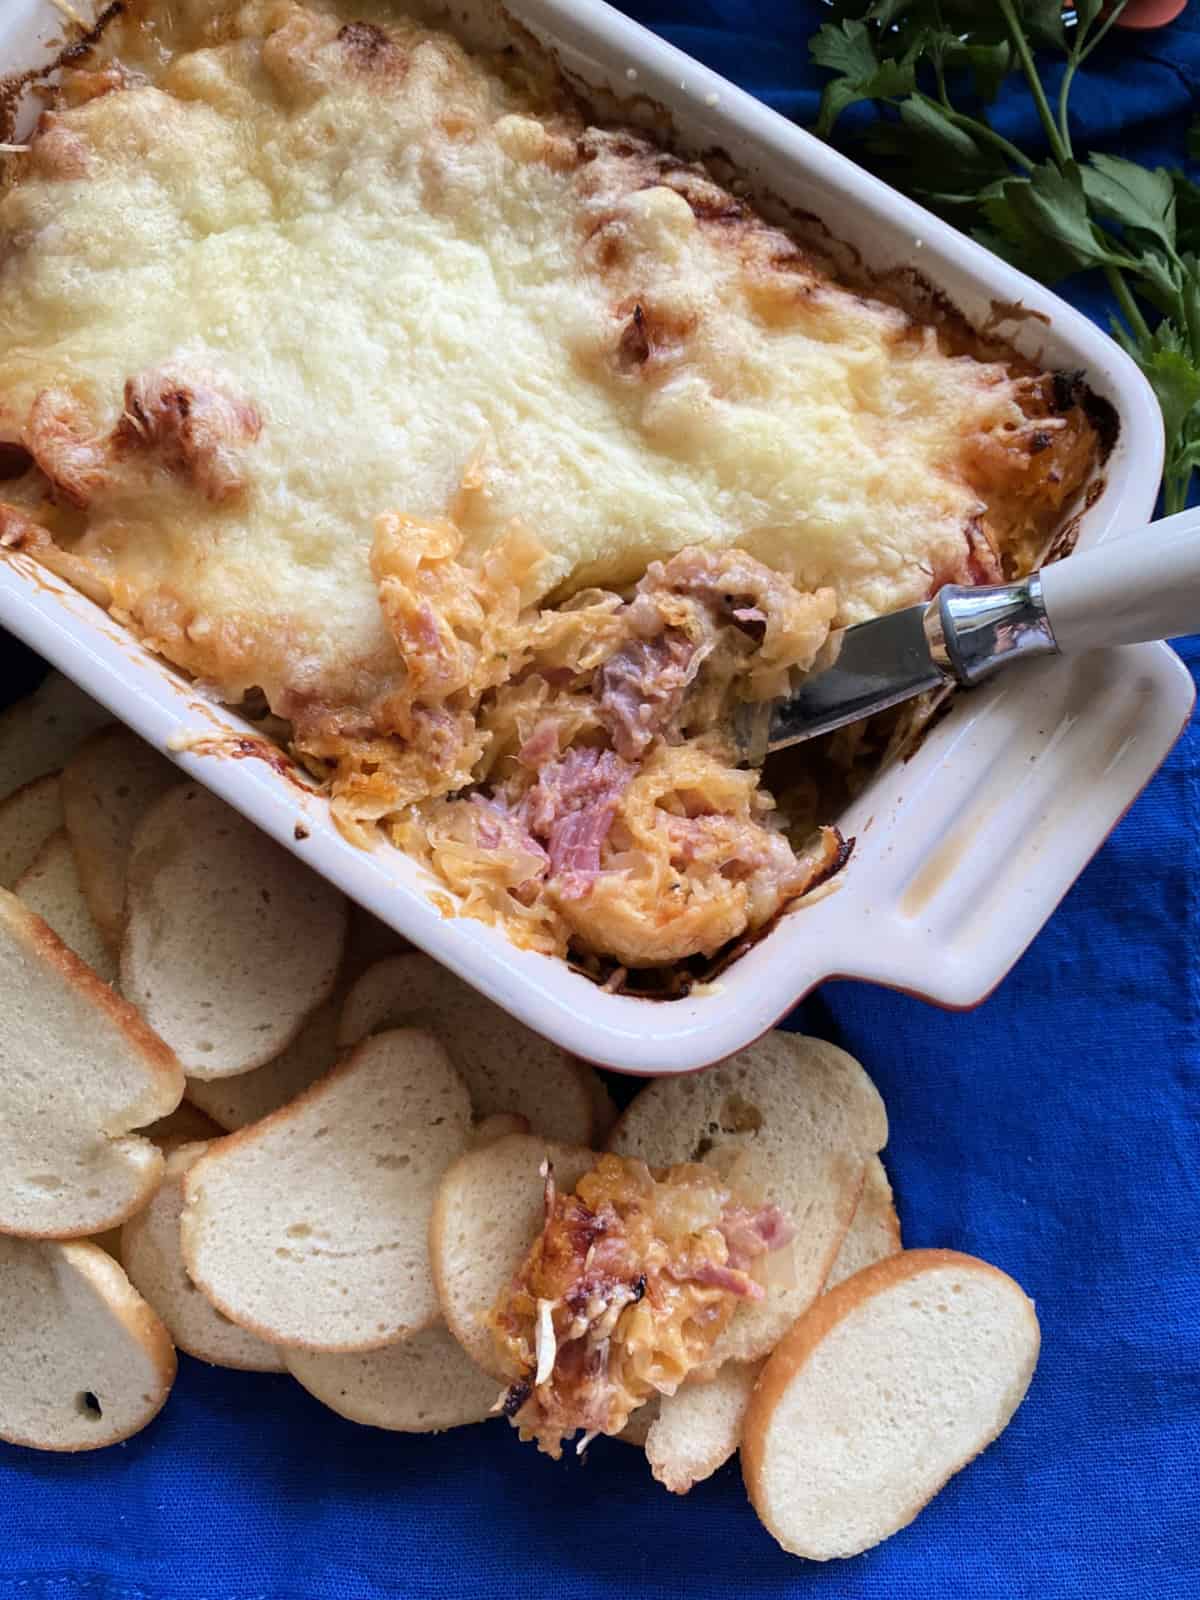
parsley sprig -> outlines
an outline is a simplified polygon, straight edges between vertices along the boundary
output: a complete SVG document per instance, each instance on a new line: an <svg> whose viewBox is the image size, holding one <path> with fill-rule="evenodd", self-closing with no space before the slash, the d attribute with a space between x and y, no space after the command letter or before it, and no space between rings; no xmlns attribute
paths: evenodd
<svg viewBox="0 0 1200 1600"><path fill-rule="evenodd" d="M1060 0L1000 0L983 7L975 0L876 0L869 4L842 3L809 44L813 60L835 74L825 87L816 131L827 138L847 107L866 100L891 108L866 134L866 149L892 179L1020 268L1050 284L1078 270L1101 271L1116 304L1111 331L1147 375L1163 412L1167 443L1163 493L1166 514L1183 509L1200 454L1200 187L1181 171L1147 167L1107 153L1076 155L1069 101L1078 74L1119 16L1125 0L1105 11L1102 0L1075 0L1073 26L1068 26ZM1000 87L1011 75L1023 76L1036 108L1049 154L1031 156L998 132L988 117ZM1047 49L1064 58L1060 84L1052 102L1035 58L1034 49ZM1199 125L1192 130L1189 153L1200 158Z"/></svg>

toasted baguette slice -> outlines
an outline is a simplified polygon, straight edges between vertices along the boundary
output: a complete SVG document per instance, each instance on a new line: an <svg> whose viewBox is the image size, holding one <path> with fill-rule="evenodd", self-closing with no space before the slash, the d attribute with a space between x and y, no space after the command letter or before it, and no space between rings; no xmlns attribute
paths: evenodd
<svg viewBox="0 0 1200 1600"><path fill-rule="evenodd" d="M45 841L32 862L16 880L15 891L25 904L48 924L63 942L106 983L111 984L116 978L116 961L94 918L82 889L74 855L65 830L59 829Z"/></svg>
<svg viewBox="0 0 1200 1600"><path fill-rule="evenodd" d="M62 790L65 825L76 860L83 892L98 927L111 948L118 951L122 935L128 859L135 830L145 813L170 788L181 782L181 774L174 764L123 726L111 726L93 734L63 766Z"/></svg>
<svg viewBox="0 0 1200 1600"><path fill-rule="evenodd" d="M63 815L60 777L55 773L32 780L0 802L0 887L11 889L33 863L42 847L63 826Z"/></svg>
<svg viewBox="0 0 1200 1600"><path fill-rule="evenodd" d="M815 1560L853 1556L877 1544L909 1523L946 1481L990 1444L1008 1423L1028 1388L1038 1358L1040 1335L1033 1304L1011 1277L977 1259L944 1249L902 1252L864 1269L815 1303L768 1359L752 1397L743 1429L742 1462L747 1491L759 1517L786 1551Z"/></svg>
<svg viewBox="0 0 1200 1600"><path fill-rule="evenodd" d="M211 1079L247 1071L276 1057L300 1031L306 1018L331 994L342 957L348 913L343 896L214 796L195 784L182 784L161 798L138 827L129 860L126 918L120 969L122 990L175 1051L189 1076Z"/></svg>
<svg viewBox="0 0 1200 1600"><path fill-rule="evenodd" d="M423 954L411 953L378 963L358 978L345 998L338 1038L344 1048L381 1029L416 1023L430 1028L445 1046L467 1085L476 1117L509 1111L524 1116L538 1133L563 1142L585 1144L591 1137L593 1114L589 1070L475 992L446 969Z"/></svg>
<svg viewBox="0 0 1200 1600"><path fill-rule="evenodd" d="M165 1161L179 1146L191 1143L207 1143L222 1136L224 1130L211 1119L183 1099L174 1111L146 1126L135 1130L141 1137L152 1141L162 1153ZM122 1259L121 1249L122 1225L90 1236L90 1242L97 1244L121 1263Z"/></svg>
<svg viewBox="0 0 1200 1600"><path fill-rule="evenodd" d="M146 1201L160 1179L163 1159L154 1144L132 1131L176 1108L182 1092L183 1074L171 1051L146 1026L135 1010L97 978L18 897L0 890L0 984L5 998L0 1011L0 1232L46 1237L77 1237L113 1227Z"/></svg>
<svg viewBox="0 0 1200 1600"><path fill-rule="evenodd" d="M60 674L52 671L32 694L0 713L0 798L4 798L31 781L61 768L80 743L99 727L112 721L109 712Z"/></svg>
<svg viewBox="0 0 1200 1600"><path fill-rule="evenodd" d="M136 1130L141 1137L152 1140L166 1159L180 1145L198 1142L206 1143L222 1136L224 1130L184 1099L175 1110L145 1127ZM89 1236L89 1241L101 1247L118 1262L122 1264L122 1239L123 1225Z"/></svg>
<svg viewBox="0 0 1200 1600"><path fill-rule="evenodd" d="M119 1442L144 1427L163 1405L176 1375L176 1356L166 1329L131 1285L119 1265L99 1247L87 1242L60 1243L0 1238L0 1439L38 1449L67 1452L94 1449Z"/></svg>
<svg viewBox="0 0 1200 1600"><path fill-rule="evenodd" d="M280 1111L214 1145L186 1175L181 1235L185 1265L192 1278L221 1312L269 1342L321 1350L350 1351L377 1348L432 1325L440 1316L430 1273L428 1237L431 1207L441 1174L465 1146L471 1121L467 1092L443 1049L429 1033L398 1029L359 1044L332 1072Z"/></svg>
<svg viewBox="0 0 1200 1600"><path fill-rule="evenodd" d="M744 1417L762 1363L726 1362L712 1380L686 1383L673 1395L657 1397L635 1411L621 1437L643 1445L653 1476L673 1493L683 1494L718 1470L738 1450Z"/></svg>
<svg viewBox="0 0 1200 1600"><path fill-rule="evenodd" d="M865 1267L899 1252L902 1248L900 1225L894 1206L892 1189L882 1162L876 1155L867 1162L863 1189L849 1228L844 1238L825 1285L827 1291Z"/></svg>
<svg viewBox="0 0 1200 1600"><path fill-rule="evenodd" d="M434 1283L447 1326L474 1363L501 1383L518 1374L506 1371L484 1319L509 1283L543 1226L544 1179L540 1171L543 1161L552 1163L560 1190L570 1190L598 1159L591 1151L525 1135L512 1135L466 1153L448 1168L437 1191L429 1232Z"/></svg>
<svg viewBox="0 0 1200 1600"><path fill-rule="evenodd" d="M333 998L322 1004L305 1020L295 1038L274 1059L246 1073L236 1076L209 1080L189 1078L186 1092L187 1098L227 1131L238 1131L285 1105L334 1067L338 1056L336 1037L339 1010Z"/></svg>
<svg viewBox="0 0 1200 1600"><path fill-rule="evenodd" d="M184 1180L188 1171L209 1147L205 1142L179 1144L168 1156L163 1182L147 1207L125 1222L121 1234L120 1257L130 1281L161 1318L178 1348L212 1365L259 1371L283 1371L284 1363L275 1348L221 1315L193 1284L183 1263L180 1233Z"/></svg>
<svg viewBox="0 0 1200 1600"><path fill-rule="evenodd" d="M317 1400L351 1421L397 1432L433 1433L486 1420L498 1400L497 1382L474 1366L455 1339L439 1324L380 1350L355 1354L329 1354L290 1349L283 1353L289 1371Z"/></svg>
<svg viewBox="0 0 1200 1600"><path fill-rule="evenodd" d="M712 1376L724 1360L753 1361L766 1355L821 1291L858 1203L868 1159L886 1143L887 1123L882 1101L860 1065L844 1052L820 1040L776 1031L726 1062L699 1074L655 1080L637 1096L621 1117L609 1141L609 1148L657 1167L701 1159L725 1164L738 1160L747 1191L780 1207L797 1228L788 1262L775 1265L765 1300L741 1304L700 1375Z"/></svg>

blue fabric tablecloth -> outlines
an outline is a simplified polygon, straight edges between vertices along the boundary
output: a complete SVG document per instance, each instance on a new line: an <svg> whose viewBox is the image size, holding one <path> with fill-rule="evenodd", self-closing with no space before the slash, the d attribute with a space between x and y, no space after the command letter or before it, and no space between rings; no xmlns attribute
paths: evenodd
<svg viewBox="0 0 1200 1600"><path fill-rule="evenodd" d="M1027 1401L1003 1439L950 1485L910 1529L855 1562L820 1568L786 1558L755 1522L733 1463L682 1501L667 1497L628 1448L601 1441L584 1465L548 1463L499 1423L430 1440L396 1437L341 1422L286 1379L213 1371L183 1357L177 1388L160 1420L128 1444L93 1457L57 1458L0 1446L0 1600L381 1600L387 1596L697 1597L998 1597L1197 1600L1200 1584L1200 733L1195 724L1012 975L977 1012L956 1016L865 986L832 983L802 1006L793 1024L840 1041L867 1064L887 1102L893 1131L888 1156L907 1242L961 1247L1004 1266L1036 1297L1044 1334L1043 1358ZM787 113L811 121L818 93L805 45L824 8L813 0L630 0L627 9ZM1166 33L1115 38L1077 91L1081 126L1110 149L1178 158L1200 94L1200 22L1195 5ZM1006 131L1034 140L1021 94L999 108ZM29 666L10 646L2 682L12 685ZM1200 670L1200 644L1183 651Z"/></svg>

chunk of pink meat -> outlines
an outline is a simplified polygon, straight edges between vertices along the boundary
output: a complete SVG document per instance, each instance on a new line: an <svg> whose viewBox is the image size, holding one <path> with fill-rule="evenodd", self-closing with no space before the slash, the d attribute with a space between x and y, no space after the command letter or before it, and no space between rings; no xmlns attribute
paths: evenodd
<svg viewBox="0 0 1200 1600"><path fill-rule="evenodd" d="M571 750L560 760L541 767L537 782L519 806L519 816L532 835L545 844L552 877L559 879L561 892L573 897L584 895L600 868L600 852L610 830L620 799L633 776L633 769L614 752L585 748Z"/></svg>
<svg viewBox="0 0 1200 1600"><path fill-rule="evenodd" d="M742 1269L706 1261L690 1269L684 1274L670 1274L704 1286L711 1286L745 1299L756 1300L764 1298L765 1290Z"/></svg>
<svg viewBox="0 0 1200 1600"><path fill-rule="evenodd" d="M795 1234L795 1229L781 1209L771 1203L755 1210L739 1206L727 1208L719 1226L726 1241L728 1253L728 1265L736 1270L744 1270L760 1255L774 1251L789 1243Z"/></svg>
<svg viewBox="0 0 1200 1600"><path fill-rule="evenodd" d="M548 859L546 851L523 824L518 815L499 802L480 795L471 795L471 802L475 809L475 836L480 846L489 850L503 850L530 856L539 866L533 876L542 876L547 869Z"/></svg>
<svg viewBox="0 0 1200 1600"><path fill-rule="evenodd" d="M544 718L538 724L528 739L523 743L518 752L518 759L522 765L534 770L538 769L558 753L559 744L558 727L552 718Z"/></svg>
<svg viewBox="0 0 1200 1600"><path fill-rule="evenodd" d="M621 649L597 670L595 688L600 720L608 732L618 755L628 760L638 759L678 712L686 692L711 647L699 647L681 631L669 629L654 638L636 639Z"/></svg>

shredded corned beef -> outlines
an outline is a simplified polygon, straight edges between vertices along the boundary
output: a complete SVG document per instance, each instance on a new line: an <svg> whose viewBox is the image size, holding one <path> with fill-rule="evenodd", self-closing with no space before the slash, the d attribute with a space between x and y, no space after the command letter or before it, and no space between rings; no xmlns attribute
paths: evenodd
<svg viewBox="0 0 1200 1600"><path fill-rule="evenodd" d="M696 644L682 631L669 628L654 638L633 640L597 670L595 689L600 717L619 755L628 760L637 760L679 711L686 691L713 646Z"/></svg>
<svg viewBox="0 0 1200 1600"><path fill-rule="evenodd" d="M542 718L530 736L519 749L517 758L521 765L535 771L557 754L559 745L558 725L553 718Z"/></svg>
<svg viewBox="0 0 1200 1600"><path fill-rule="evenodd" d="M703 1286L716 1288L741 1298L756 1300L764 1299L764 1289L749 1276L744 1269L712 1262L703 1262L693 1268L671 1274L681 1281L693 1282Z"/></svg>
<svg viewBox="0 0 1200 1600"><path fill-rule="evenodd" d="M600 868L600 851L610 829L621 797L634 774L633 768L615 753L586 747L569 750L561 760L541 766L536 782L519 806L517 813L530 833L545 845L551 876L559 880L559 891L570 896L584 895Z"/></svg>
<svg viewBox="0 0 1200 1600"><path fill-rule="evenodd" d="M476 809L476 836L480 845L489 850L506 850L527 854L544 865L531 876L544 876L548 866L548 857L542 846L528 831L518 816L498 802L479 795L473 795L470 800Z"/></svg>
<svg viewBox="0 0 1200 1600"><path fill-rule="evenodd" d="M752 1211L745 1207L735 1205L726 1208L719 1227L726 1241L728 1252L727 1264L737 1270L744 1270L760 1255L780 1249L794 1238L795 1229L779 1207L769 1204Z"/></svg>

